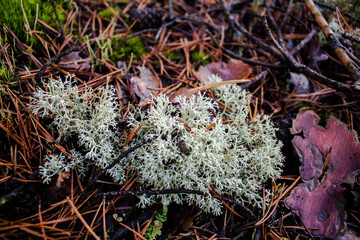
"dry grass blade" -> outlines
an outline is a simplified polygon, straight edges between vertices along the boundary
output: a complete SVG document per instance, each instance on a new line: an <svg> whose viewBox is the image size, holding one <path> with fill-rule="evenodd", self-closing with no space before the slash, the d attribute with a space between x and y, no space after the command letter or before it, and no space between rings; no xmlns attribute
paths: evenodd
<svg viewBox="0 0 360 240"><path fill-rule="evenodd" d="M274 201L272 201L269 207L267 212L266 213L263 217L263 218L258 221L255 225L255 226L259 226L263 224L264 224L264 222L268 220L276 209L281 199L283 199L296 185L300 179L300 176L298 176L294 182Z"/></svg>
<svg viewBox="0 0 360 240"><path fill-rule="evenodd" d="M239 79L237 80L231 80L215 83L207 84L203 86L197 87L189 90L190 93L195 93L197 92L202 91L213 88L220 86L231 84L242 83L247 83L253 81L249 79Z"/></svg>

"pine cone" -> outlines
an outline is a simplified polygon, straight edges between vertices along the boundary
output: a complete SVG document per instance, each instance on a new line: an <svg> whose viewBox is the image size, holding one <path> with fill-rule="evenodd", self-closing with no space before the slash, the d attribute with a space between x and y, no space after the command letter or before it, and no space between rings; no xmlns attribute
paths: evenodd
<svg viewBox="0 0 360 240"><path fill-rule="evenodd" d="M142 9L138 10L135 6L129 12L130 20L132 24L135 20L137 21L133 28L133 29L140 30L148 28L156 28L160 27L163 21L162 18L164 16L165 12L162 8L156 7L149 7Z"/></svg>

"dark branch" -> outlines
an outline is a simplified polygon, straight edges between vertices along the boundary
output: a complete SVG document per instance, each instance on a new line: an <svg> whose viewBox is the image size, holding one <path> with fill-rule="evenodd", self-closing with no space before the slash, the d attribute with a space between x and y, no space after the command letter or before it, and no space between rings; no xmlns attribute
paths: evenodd
<svg viewBox="0 0 360 240"><path fill-rule="evenodd" d="M38 82L46 70L48 66L49 66L55 62L57 61L64 56L65 56L71 53L72 52L76 51L80 51L82 47L78 46L77 47L73 47L53 57L44 64L35 76L35 81Z"/></svg>
<svg viewBox="0 0 360 240"><path fill-rule="evenodd" d="M132 191L116 191L100 193L96 194L95 196L108 196L129 195L133 196L144 195L155 195L176 194L193 194L208 197L210 196L219 200L234 204L235 205L239 206L245 210L254 218L256 218L256 217L252 212L252 211L242 204L238 202L228 198L212 194L210 195L201 191L196 190L184 189L165 189L161 190L154 190Z"/></svg>

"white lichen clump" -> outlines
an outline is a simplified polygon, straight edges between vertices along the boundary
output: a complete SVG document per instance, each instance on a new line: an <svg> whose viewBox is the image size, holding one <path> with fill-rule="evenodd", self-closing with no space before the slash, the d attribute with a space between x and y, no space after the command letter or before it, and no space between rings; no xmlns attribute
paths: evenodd
<svg viewBox="0 0 360 240"><path fill-rule="evenodd" d="M40 89L34 93L34 98L31 98L31 108L33 113L43 117L52 117L53 119L51 126L59 133L58 141L69 140L72 136L75 143L80 148L71 150L72 158L63 154L47 156L45 164L41 167L40 172L43 176L44 182L50 182L52 177L59 174L64 171L68 171L76 165L80 175L84 175L89 164L95 165L103 168L109 165L116 156L114 156L114 146L118 141L118 133L114 130L116 126L116 119L118 116L118 104L115 98L115 91L112 86L101 87L96 94L88 87L80 91L75 84L75 80L71 76L67 76L65 80L57 79L51 79L46 85L47 91Z"/></svg>
<svg viewBox="0 0 360 240"><path fill-rule="evenodd" d="M148 139L153 140L134 151L112 168L108 172L116 182L124 183L127 177L135 173L140 175L138 182L143 189L183 189L202 191L206 196L190 194L172 194L157 196L141 196L139 205L143 206L153 203L159 198L166 204L171 202L195 204L206 211L216 214L221 214L221 202L210 195L212 187L219 195L232 197L239 202L253 204L260 206L263 200L261 188L263 183L280 175L283 159L281 148L282 144L276 138L274 125L267 115L258 115L250 119L247 99L248 93L236 85L225 85L211 89L219 102L225 103L225 107L218 104L213 99L200 94L187 99L183 97L176 97L176 104L171 103L167 96L161 95L152 99L150 110L145 112L139 109L129 114L128 121L130 129L141 126L139 130L126 149L130 148L138 143ZM100 89L96 95L88 87L80 92L70 77L64 81L52 79L47 85L48 91L38 90L31 102L33 113L53 118L52 126L58 131L60 141L70 137L77 139L79 148L71 151L74 159L61 154L48 156L47 161L41 169L44 181L49 182L52 176L75 167L84 174L89 163L104 168L114 161L121 151L123 144L118 144L121 129L116 129L116 120L119 116L113 88L109 86ZM210 83L222 81L218 76L211 76Z"/></svg>
<svg viewBox="0 0 360 240"><path fill-rule="evenodd" d="M211 185L219 195L231 196L241 203L249 203L261 206L263 199L260 186L266 181L280 175L283 159L281 148L282 144L276 139L274 126L268 116L258 115L250 122L247 100L248 93L236 85L225 85L212 89L217 99L225 104L225 108L220 106L210 98L203 95L197 95L190 98L179 97L175 100L177 104L173 105L165 95L161 95L153 99L151 110L145 113L139 110L130 116L130 124L132 128L142 125L133 144L146 139L155 139L145 146L136 150L120 164L125 168L130 165L132 172L137 171L141 174L139 180L145 189L186 189L199 190L210 195ZM188 194L162 195L163 202L192 203L207 211L217 214L221 213L221 203L214 198ZM140 204L152 204L156 200L156 196L142 196ZM209 82L217 82L222 81L218 76L212 76ZM139 113L141 118L136 118Z"/></svg>

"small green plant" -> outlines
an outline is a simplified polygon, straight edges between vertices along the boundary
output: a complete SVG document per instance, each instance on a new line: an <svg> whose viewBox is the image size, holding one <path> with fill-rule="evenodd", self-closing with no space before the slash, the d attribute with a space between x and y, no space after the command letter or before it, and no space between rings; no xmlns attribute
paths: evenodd
<svg viewBox="0 0 360 240"><path fill-rule="evenodd" d="M155 239L159 236L161 236L162 232L163 222L164 224L167 220L168 206L164 205L163 206L163 207L156 216L154 221L151 223L149 227L146 231L144 235L145 238L149 240L151 240Z"/></svg>
<svg viewBox="0 0 360 240"><path fill-rule="evenodd" d="M5 24L10 30L14 32L17 37L22 41L33 44L36 42L36 38L32 37L29 31L34 28L34 24L36 17L37 17L44 21L53 27L58 27L58 25L54 11L49 1L33 0L0 0L1 7L0 10L0 22ZM58 8L57 9L61 22L65 22L67 15ZM63 1L57 0L61 6L65 2ZM40 26L39 22L37 26Z"/></svg>
<svg viewBox="0 0 360 240"><path fill-rule="evenodd" d="M139 36L136 36L129 39L123 44L119 47L113 50L112 54L108 57L114 62L121 61L130 61L131 57L131 54L133 54L133 60L136 61L141 60L141 56L148 54ZM120 43L123 39L124 38L118 37L111 39L111 46L115 46Z"/></svg>
<svg viewBox="0 0 360 240"><path fill-rule="evenodd" d="M86 42L89 53L93 63L93 61L97 58L92 48L92 43L95 42L100 50L100 58L104 60L110 60L115 63L118 61L136 61L140 60L143 55L147 54L147 53L141 40L138 36L129 39L123 44L119 48L112 49L123 40L123 37L115 37L111 38L104 36L99 36L95 41L91 39L90 40L88 36L84 36L82 39L83 42Z"/></svg>
<svg viewBox="0 0 360 240"><path fill-rule="evenodd" d="M211 61L211 57L209 53L205 52L192 52L191 55L191 59L195 66L203 66L210 63Z"/></svg>
<svg viewBox="0 0 360 240"><path fill-rule="evenodd" d="M4 63L6 62L0 61L0 83L3 84L8 84L14 80L14 78L12 74L8 68L8 66Z"/></svg>
<svg viewBox="0 0 360 240"><path fill-rule="evenodd" d="M166 54L167 57L170 61L175 62L176 62L181 59L181 56L179 52L177 51L167 51Z"/></svg>
<svg viewBox="0 0 360 240"><path fill-rule="evenodd" d="M114 9L107 9L109 8L101 10L98 14L99 17L103 18L110 19L115 16L114 11L117 11Z"/></svg>

